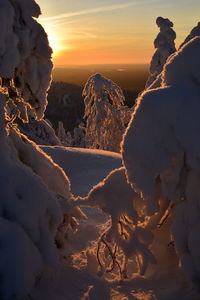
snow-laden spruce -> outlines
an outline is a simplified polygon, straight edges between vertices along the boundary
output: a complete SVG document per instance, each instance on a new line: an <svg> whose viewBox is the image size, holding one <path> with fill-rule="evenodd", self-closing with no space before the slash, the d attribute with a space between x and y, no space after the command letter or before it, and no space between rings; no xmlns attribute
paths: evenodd
<svg viewBox="0 0 200 300"><path fill-rule="evenodd" d="M176 51L175 44L174 42L176 38L176 34L172 28L173 24L170 20L166 18L159 17L156 19L156 23L160 30L155 40L154 41L154 46L156 50L151 60L149 69L150 75L148 79L146 84L146 88L147 88L155 81L158 76L162 71L163 67L166 62L168 57Z"/></svg>
<svg viewBox="0 0 200 300"><path fill-rule="evenodd" d="M62 145L70 147L71 145L72 147L73 139L70 132L67 132L67 134L62 121L59 121L58 124L57 134L60 141L61 141ZM59 145L58 143L57 145Z"/></svg>
<svg viewBox="0 0 200 300"><path fill-rule="evenodd" d="M147 91L142 94L137 101L137 105L133 114L132 119L126 132L122 148L122 153L128 180L134 189L143 199L147 216L157 219L157 223L162 222L158 220L164 218L171 212L173 223L171 228L175 245L181 264L182 268L193 283L199 289L200 279L200 240L199 236L200 228L200 194L199 190L200 178L200 144L199 140L200 124L200 120L199 116L200 106L199 96L200 92L200 38L194 38L169 59L162 73L162 88Z"/></svg>
<svg viewBox="0 0 200 300"><path fill-rule="evenodd" d="M34 0L25 1L17 0L13 1L5 0L0 0L0 15L3 21L1 26L0 39L0 76L2 86L7 87L8 94L10 96L6 106L8 114L14 118L19 119L18 123L20 130L36 143L51 145L60 145L61 143L55 133L53 128L46 121L42 119L47 103L46 94L50 83L52 66L51 56L52 50L49 45L46 33L40 24L35 19L41 14L40 9Z"/></svg>
<svg viewBox="0 0 200 300"><path fill-rule="evenodd" d="M86 121L86 131L85 142L87 148L94 148L112 151L119 152L120 148L120 144L125 128L124 122L128 119L124 116L127 112L123 109L125 99L121 88L117 86L114 82L104 77L100 74L95 74L90 77L87 82L84 88L83 93L85 105L85 113L84 117Z"/></svg>
<svg viewBox="0 0 200 300"><path fill-rule="evenodd" d="M32 17L37 17L41 11L34 0L0 0L1 29L0 34L0 137L0 167L1 171L0 182L0 253L1 257L0 270L1 277L0 284L0 299L4 300L15 299L21 299L30 293L34 286L43 275L50 272L55 274L58 267L59 257L58 248L64 247L66 231L75 225L74 217L80 218L84 215L78 210L71 207L72 198L69 181L63 170L35 144L19 131L14 121L17 116L27 122L29 115L28 109L38 119L42 117L46 104L46 90L49 84L52 64L50 59L51 53L46 35L43 29Z"/></svg>
<svg viewBox="0 0 200 300"><path fill-rule="evenodd" d="M85 128L83 123L81 122L78 127L75 127L73 133L73 138L72 143L73 147L84 148L85 148Z"/></svg>
<svg viewBox="0 0 200 300"><path fill-rule="evenodd" d="M10 299L15 295L16 299L20 299L31 291L36 281L43 273L47 265L55 269L58 262L58 253L56 249L55 239L57 230L63 219L63 213L68 211L70 206L67 201L71 198L69 182L65 174L59 166L57 165L35 145L31 142L16 129L5 113L5 107L7 96L1 89L0 100L0 138L1 142L0 157L0 167L1 171L0 184L0 196L1 228L1 250L2 264L0 265L1 279L0 291L1 299ZM64 199L59 205L59 199Z"/></svg>
<svg viewBox="0 0 200 300"><path fill-rule="evenodd" d="M12 105L15 106L16 110L21 117L27 121L27 110L30 109L34 112L36 119L40 119L42 117L47 104L46 96L46 92L50 82L52 66L51 57L52 51L49 45L46 33L40 24L35 19L41 14L40 9L34 0L23 1L21 0L0 0L1 31L0 29L0 75L4 86L9 85L9 90L8 91L12 98ZM23 98L28 105L22 105L20 99ZM14 92L12 88L13 84L17 88Z"/></svg>

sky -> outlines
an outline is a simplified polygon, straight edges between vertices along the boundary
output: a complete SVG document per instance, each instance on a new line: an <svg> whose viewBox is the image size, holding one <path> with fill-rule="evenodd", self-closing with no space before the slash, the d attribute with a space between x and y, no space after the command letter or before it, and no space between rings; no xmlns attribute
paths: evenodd
<svg viewBox="0 0 200 300"><path fill-rule="evenodd" d="M170 19L174 24L174 29L177 33L176 46L181 43L200 19L200 0L194 0L118 0L35 0L40 5L42 12L39 21L44 27L49 37L50 43L54 51L53 59L55 66L81 65L96 64L108 64L149 63L149 62L154 51L153 42L158 32L158 29L155 23L156 18L159 16Z"/></svg>

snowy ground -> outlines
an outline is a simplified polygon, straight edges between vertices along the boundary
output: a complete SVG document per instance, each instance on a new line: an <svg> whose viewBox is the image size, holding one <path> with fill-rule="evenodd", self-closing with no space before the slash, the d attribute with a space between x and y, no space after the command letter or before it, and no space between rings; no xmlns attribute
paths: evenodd
<svg viewBox="0 0 200 300"><path fill-rule="evenodd" d="M93 186L104 179L113 169L121 167L122 164L121 159L121 155L113 152L89 149L73 148L68 147L52 146L42 146L41 148L49 155L51 156L56 163L62 167L70 179L72 192L76 196L85 196Z"/></svg>
<svg viewBox="0 0 200 300"><path fill-rule="evenodd" d="M89 219L82 222L80 230L75 237L71 237L70 244L77 248L77 254L74 258L68 256L61 262L62 266L60 274L55 282L53 273L49 278L43 279L28 299L37 300L118 300L149 300L153 299L164 300L177 300L175 299L189 300L200 299L192 288L179 268L176 254L173 245L167 245L170 241L170 237L166 235L166 228L171 225L170 220L163 225L161 229L157 229L156 236L153 246L158 251L157 256L159 264L148 269L145 277L133 275L123 281L119 280L109 281L99 277L94 273L98 268L98 264L94 258L91 260L90 265L86 267L84 253L79 248L88 246L88 240L95 240L97 237L97 229L108 219L97 209L91 210L86 212ZM120 167L121 163L120 155L114 153L94 150L78 149L59 147L42 147L45 152L52 156L55 161L60 164L67 173L71 181L72 192L76 195L86 195L92 186L104 178L110 170ZM129 272L131 275L131 266Z"/></svg>

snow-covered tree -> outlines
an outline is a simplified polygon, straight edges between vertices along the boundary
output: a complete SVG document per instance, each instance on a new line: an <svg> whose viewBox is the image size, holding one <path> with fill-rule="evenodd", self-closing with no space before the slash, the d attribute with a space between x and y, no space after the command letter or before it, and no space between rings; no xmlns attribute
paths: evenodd
<svg viewBox="0 0 200 300"><path fill-rule="evenodd" d="M146 84L146 88L147 88L155 81L158 76L162 71L163 67L166 62L168 57L176 51L175 44L174 42L176 37L176 34L172 28L173 24L170 20L166 18L159 17L156 19L156 23L160 30L155 40L154 41L154 46L156 50L151 60L149 69L150 75L148 79Z"/></svg>
<svg viewBox="0 0 200 300"><path fill-rule="evenodd" d="M62 121L59 121L58 123L58 127L57 131L58 137L62 144L62 145L70 147L71 145L72 147L72 143L73 139L70 132L67 132L67 134Z"/></svg>
<svg viewBox="0 0 200 300"><path fill-rule="evenodd" d="M1 8L0 12L3 26L0 35L0 74L3 86L8 86L8 92L11 96L12 100L10 104L12 111L14 107L17 114L26 121L28 117L27 108L32 109L36 119L40 119L43 115L47 104L46 95L50 80L52 67L51 57L52 51L48 44L46 33L42 27L34 18L37 18L40 14L40 9L34 0L24 1L16 1L1 0L0 4ZM26 105L22 104L25 100Z"/></svg>
<svg viewBox="0 0 200 300"><path fill-rule="evenodd" d="M75 204L92 207L99 206L105 214L106 214L112 218L105 228L98 241L97 257L101 268L101 275L112 272L118 266L119 274L121 279L127 278L127 268L130 259L136 261L136 269L132 269L132 273L144 274L149 264L154 264L156 261L154 256L149 248L153 239L153 235L151 231L145 223L144 213L142 209L141 198L127 182L126 173L126 169L123 167L113 171L101 182L92 188L87 197L83 198L78 198ZM111 259L109 265L103 260L102 249L104 254L108 250Z"/></svg>
<svg viewBox="0 0 200 300"><path fill-rule="evenodd" d="M124 124L125 116L122 117L122 110L124 107L124 101L125 101L123 93L120 87L119 87L112 81L104 77L100 74L95 74L89 78L84 88L83 93L85 105L85 113L84 117L86 121L86 134L85 139L87 148L94 148L108 150L116 152L120 152L120 144L125 128Z"/></svg>
<svg viewBox="0 0 200 300"><path fill-rule="evenodd" d="M72 146L73 145L75 147L81 148L85 148L85 128L83 123L81 122L79 125L79 127L75 127L73 133L74 133L73 138Z"/></svg>
<svg viewBox="0 0 200 300"><path fill-rule="evenodd" d="M20 119L19 126L24 133L31 139L36 142L43 144L49 144L53 145L60 144L59 140L56 136L52 127L43 120L40 120L43 116L47 103L46 97L47 89L50 83L52 66L51 57L52 51L49 46L46 33L40 24L35 21L32 17L38 17L40 13L40 7L33 1L26 2L24 1L0 1L1 8L1 13L5 19L1 33L0 68L0 73L2 85L8 88L8 92L10 97L7 106L7 113L12 116Z"/></svg>
<svg viewBox="0 0 200 300"><path fill-rule="evenodd" d="M38 280L51 268L53 273L58 266L59 256L57 247L63 247L65 238L65 232L68 227L72 226L75 214L82 216L79 211L70 212L72 198L69 181L63 170L35 144L22 134L14 123L15 118L18 117L27 122L29 118L28 110L39 121L42 117L47 103L46 98L46 92L49 84L52 65L51 58L51 49L48 43L47 36L42 27L37 22L35 18L39 16L40 10L34 0L0 0L1 29L0 34L0 76L1 80L0 89L0 167L1 171L0 182L0 237L1 243L0 252L1 256L0 271L1 276L0 285L0 296L1 300L16 299L23 299L32 289Z"/></svg>
<svg viewBox="0 0 200 300"><path fill-rule="evenodd" d="M143 208L148 218L157 220L155 224L162 223L171 213L172 223L171 230L182 268L198 290L199 289L200 277L199 278L200 266L200 240L199 236L200 226L199 192L200 174L200 144L199 140L200 124L199 112L200 108L199 96L200 90L200 38L194 38L169 59L162 73L162 88L146 91L139 98L131 121L124 137L123 148L122 154L127 173L128 181L134 189L143 199Z"/></svg>

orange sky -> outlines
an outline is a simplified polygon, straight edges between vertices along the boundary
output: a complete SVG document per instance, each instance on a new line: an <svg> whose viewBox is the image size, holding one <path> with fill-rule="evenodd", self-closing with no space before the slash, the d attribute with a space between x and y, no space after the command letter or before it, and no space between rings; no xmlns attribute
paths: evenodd
<svg viewBox="0 0 200 300"><path fill-rule="evenodd" d="M54 50L54 54L53 58L55 66L77 65L90 64L123 63L149 63L154 50L153 45L153 41L158 33L158 29L155 23L156 16L167 17L174 22L174 29L177 34L177 46L184 40L186 36L196 24L199 20L200 2L196 0L137 0L133 1L107 0L72 0L37 0L43 13L39 20L46 30L49 36L50 44Z"/></svg>

